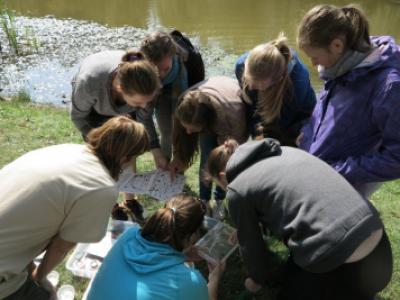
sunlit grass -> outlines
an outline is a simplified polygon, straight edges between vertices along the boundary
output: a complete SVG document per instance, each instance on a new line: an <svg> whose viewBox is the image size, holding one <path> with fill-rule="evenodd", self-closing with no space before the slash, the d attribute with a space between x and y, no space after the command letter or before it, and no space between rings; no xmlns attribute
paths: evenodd
<svg viewBox="0 0 400 300"><path fill-rule="evenodd" d="M0 101L0 168L19 156L34 149L54 144L69 143L82 143L81 136L70 120L68 110L47 106L41 106L30 103L27 95L22 94L11 102ZM381 214L385 224L387 232L392 244L394 259L394 270L392 282L382 293L380 299L391 300L400 300L400 180L386 184L374 195L372 200ZM245 273L238 251L228 259L227 269L220 284L219 299L237 299L244 289L243 284ZM81 298L88 281L74 276L65 269L65 263L57 267L61 277L59 285L64 284L72 284L77 292L76 300ZM190 168L186 174L188 184L187 189L198 191L198 160L195 165ZM148 153L138 158L138 170L143 171L152 169L154 166L151 154ZM149 213L161 206L159 202L143 197L142 200ZM276 291L264 289L255 299L275 299ZM281 244L274 242L273 249L279 249L281 256L286 255ZM199 265L200 269L206 272L205 265Z"/></svg>

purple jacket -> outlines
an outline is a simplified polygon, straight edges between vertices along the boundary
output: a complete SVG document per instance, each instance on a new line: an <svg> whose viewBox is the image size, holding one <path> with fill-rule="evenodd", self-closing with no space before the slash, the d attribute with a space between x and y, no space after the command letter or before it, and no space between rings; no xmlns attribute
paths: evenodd
<svg viewBox="0 0 400 300"><path fill-rule="evenodd" d="M387 36L371 37L372 41L379 47L358 66L341 77L326 81L318 96L318 100L311 119L302 129L304 135L300 147L330 164L352 184L358 186L369 183L386 181L400 178L400 46L395 44L394 38Z"/></svg>

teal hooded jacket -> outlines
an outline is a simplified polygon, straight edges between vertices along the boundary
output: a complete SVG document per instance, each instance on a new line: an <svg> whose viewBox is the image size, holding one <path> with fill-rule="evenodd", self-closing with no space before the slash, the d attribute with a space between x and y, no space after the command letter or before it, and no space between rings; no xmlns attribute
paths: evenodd
<svg viewBox="0 0 400 300"><path fill-rule="evenodd" d="M200 299L209 299L207 285L207 283L199 271L186 265L184 255L170 246L165 244L150 241L142 237L140 228L131 228L121 236L105 258L103 263L93 282L87 298L87 300L146 300L155 299L159 300Z"/></svg>

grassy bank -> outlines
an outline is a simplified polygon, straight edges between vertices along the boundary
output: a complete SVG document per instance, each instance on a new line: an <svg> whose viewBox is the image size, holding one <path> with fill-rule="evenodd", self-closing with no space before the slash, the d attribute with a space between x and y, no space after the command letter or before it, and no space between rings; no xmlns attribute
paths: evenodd
<svg viewBox="0 0 400 300"><path fill-rule="evenodd" d="M61 143L81 143L81 136L71 122L67 111L49 106L39 106L22 100L9 102L0 101L0 168L26 152L38 148ZM400 196L400 181L395 181L384 185L374 196L372 200L382 215L392 245L394 257L394 272L392 282L381 294L381 299L392 300L400 299ZM236 299L243 289L244 271L239 257L237 253L228 260L227 269L223 277L220 290L220 299ZM59 266L57 270L61 273L60 284L67 283L74 285L77 290L77 298L79 300L87 284L86 280L73 277L63 266ZM189 186L192 190L197 191L197 164L187 172ZM151 155L147 154L140 158L138 165L140 170L151 169L153 165ZM274 291L265 290L256 299L273 299ZM147 202L154 208L157 204Z"/></svg>

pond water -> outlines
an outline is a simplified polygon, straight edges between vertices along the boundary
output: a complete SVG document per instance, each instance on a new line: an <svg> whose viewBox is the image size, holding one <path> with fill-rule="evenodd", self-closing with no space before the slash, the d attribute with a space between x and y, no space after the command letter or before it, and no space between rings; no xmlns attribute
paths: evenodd
<svg viewBox="0 0 400 300"><path fill-rule="evenodd" d="M132 1L126 0L67 0L13 0L7 2L7 6L15 10L21 17L16 19L22 27L31 26L42 45L38 55L31 55L11 61L3 56L1 70L0 86L6 93L24 86L32 94L35 101L68 102L70 77L75 71L80 59L88 54L108 48L127 48L136 46L145 33L159 27L168 28L177 28L186 33L200 46L206 61L207 75L224 74L233 76L233 65L237 55L259 44L274 38L282 31L286 34L291 45L295 48L296 26L306 11L321 2L308 0L299 1L291 0L268 1L264 0L139 0ZM388 34L400 41L400 1L392 0L366 0L358 2L366 11L370 24L371 34ZM301 52L301 57L309 66L312 72L312 79L315 86L320 86L315 71ZM56 95L47 95L44 91L54 89L63 90ZM328 1L339 6L347 5L348 1ZM9 73L14 75L4 75L5 70ZM10 85L16 85L11 90Z"/></svg>

